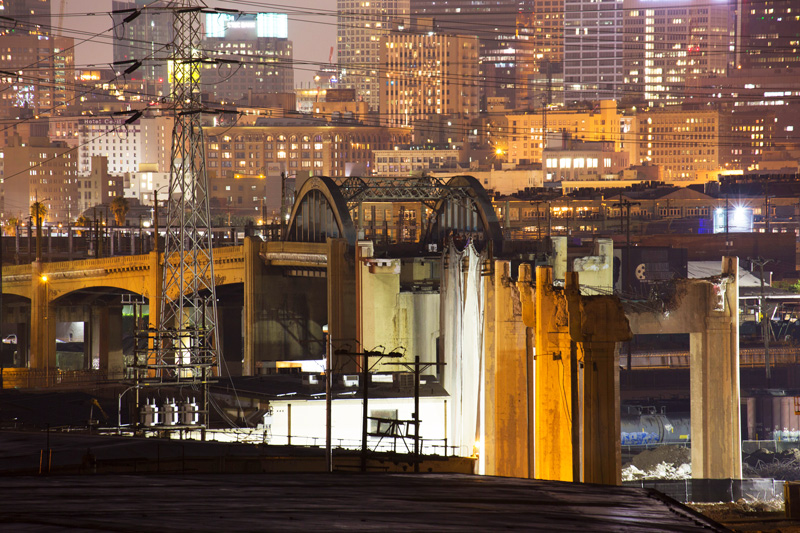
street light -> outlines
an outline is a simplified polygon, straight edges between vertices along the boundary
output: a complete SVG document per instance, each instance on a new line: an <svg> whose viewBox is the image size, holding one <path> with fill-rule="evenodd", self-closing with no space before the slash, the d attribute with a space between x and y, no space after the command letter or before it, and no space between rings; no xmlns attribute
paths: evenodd
<svg viewBox="0 0 800 533"><path fill-rule="evenodd" d="M327 472L333 472L332 447L332 380L331 373L332 337L330 333L328 324L325 324L322 329L325 339L325 357L326 355L325 370L326 402L326 468Z"/></svg>

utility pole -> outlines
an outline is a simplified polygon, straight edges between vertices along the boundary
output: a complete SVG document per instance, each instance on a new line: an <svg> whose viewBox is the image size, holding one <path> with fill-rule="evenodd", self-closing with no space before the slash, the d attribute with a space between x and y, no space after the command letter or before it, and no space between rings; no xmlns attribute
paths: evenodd
<svg viewBox="0 0 800 533"><path fill-rule="evenodd" d="M640 205L640 202L631 202L625 198L624 201L620 193L620 202L613 204L613 207L620 207L620 223L621 221L620 233L622 233L623 210L624 208L626 212L625 217L627 221L626 244L626 250L630 248L631 244L630 219L630 211L632 206L636 206Z"/></svg>
<svg viewBox="0 0 800 533"><path fill-rule="evenodd" d="M362 424L361 463L360 467L362 472L367 472L368 442L368 431L369 413L368 409L369 389L370 374L371 368L369 358L378 358L377 365L383 357L403 357L402 353L394 351L387 353L374 349L361 352L336 351L337 354L361 358L361 374L360 378L363 397L362 408ZM379 346L375 348L383 348L383 346Z"/></svg>
<svg viewBox="0 0 800 533"><path fill-rule="evenodd" d="M419 473L420 457L420 442L421 444L420 429L421 420L420 413L420 384L421 372L433 366L439 367L447 364L443 362L420 362L419 356L415 356L413 363L408 363L400 362L387 364L392 364L404 367L414 373L414 411L413 415L414 419L414 472Z"/></svg>
<svg viewBox="0 0 800 533"><path fill-rule="evenodd" d="M329 473L333 471L332 445L332 362L332 338L328 323L323 326L323 332L325 336L325 375L326 397L326 470Z"/></svg>
<svg viewBox="0 0 800 533"><path fill-rule="evenodd" d="M169 48L169 59L173 66L171 101L173 105L174 125L172 133L170 169L160 294L155 301L151 300L151 310L158 308L155 331L151 333L144 365L135 368L134 387L190 387L198 391L201 399L199 428L201 439L205 440L209 419L209 385L218 373L219 358L217 307L209 200L209 186L206 172L202 126L203 110L200 80L202 64L210 61L203 57L201 38L201 19L205 5L197 0L175 0L163 9L172 16L174 39ZM158 193L154 191L154 227L155 249L159 253Z"/></svg>
<svg viewBox="0 0 800 533"><path fill-rule="evenodd" d="M770 320L767 314L766 297L765 293L764 266L772 261L771 259L765 259L760 257L755 259L751 259L751 262L759 267L761 280L760 285L760 311L762 323L762 333L764 346L765 368L765 375L768 389L771 381L771 359L769 350L770 344L769 344L771 333Z"/></svg>
<svg viewBox="0 0 800 533"><path fill-rule="evenodd" d="M771 233L770 215L771 215L770 197L768 191L769 182L767 181L765 184L765 230L767 234Z"/></svg>
<svg viewBox="0 0 800 533"><path fill-rule="evenodd" d="M286 231L287 227L285 203L286 203L286 173L284 170L281 174L281 192L280 215L280 224L281 232L280 239L284 240L286 236Z"/></svg>

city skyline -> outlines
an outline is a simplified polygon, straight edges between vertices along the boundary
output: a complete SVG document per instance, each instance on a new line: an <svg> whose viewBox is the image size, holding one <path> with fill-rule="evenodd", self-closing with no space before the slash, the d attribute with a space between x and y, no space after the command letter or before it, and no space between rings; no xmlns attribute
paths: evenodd
<svg viewBox="0 0 800 533"><path fill-rule="evenodd" d="M209 7L237 9L247 12L280 12L289 14L289 39L293 41L296 62L308 63L307 65L295 64L295 81L307 84L312 82L317 69L313 64L327 63L330 56L330 48L334 47L333 61L336 61L336 18L335 14L336 0L299 0L290 4L270 4L262 9L255 9L250 5L243 5L231 2L208 3ZM110 36L102 42L79 43L87 37L86 32L97 33L100 21L111 29L111 18L106 14L112 11L112 0L101 0L97 2L89 0L67 0L62 25L68 30L64 35L74 37L76 42L76 68L108 68L113 59L112 42ZM54 2L52 8L53 26L57 26L58 10L58 2ZM314 10L321 13L330 10L333 14L315 16L306 12ZM80 16L88 13L103 14L95 17Z"/></svg>

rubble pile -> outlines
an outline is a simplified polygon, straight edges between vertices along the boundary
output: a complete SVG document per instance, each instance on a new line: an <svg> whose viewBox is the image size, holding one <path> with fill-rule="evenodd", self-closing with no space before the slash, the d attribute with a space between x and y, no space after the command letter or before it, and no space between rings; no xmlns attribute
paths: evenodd
<svg viewBox="0 0 800 533"><path fill-rule="evenodd" d="M791 449L777 453L762 448L752 453L743 455L743 476L753 478L769 478L788 481L796 481L800 480L800 449Z"/></svg>
<svg viewBox="0 0 800 533"><path fill-rule="evenodd" d="M658 479L679 480L691 478L691 451L687 448L682 446L664 445L643 452L633 457L631 464L625 466L622 471L622 481L629 481Z"/></svg>

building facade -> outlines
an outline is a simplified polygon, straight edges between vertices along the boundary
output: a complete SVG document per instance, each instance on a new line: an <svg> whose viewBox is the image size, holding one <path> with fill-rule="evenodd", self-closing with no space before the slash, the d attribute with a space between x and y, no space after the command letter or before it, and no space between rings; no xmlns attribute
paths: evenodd
<svg viewBox="0 0 800 533"><path fill-rule="evenodd" d="M93 156L104 156L108 162L108 171L112 174L135 173L141 164L155 164L158 172L168 172L171 152L173 121L172 117L153 117L137 119L129 124L124 123L129 119L121 118L82 118L70 119L78 122L78 136L79 174L88 175L92 169ZM66 119L57 120L55 132L70 132Z"/></svg>
<svg viewBox="0 0 800 533"><path fill-rule="evenodd" d="M337 178L368 175L372 173L373 150L386 150L398 144L409 144L411 134L406 130L349 123L338 123L312 119L274 119L260 118L254 126L212 127L204 128L206 164L212 203L219 208L228 209L235 214L260 214L263 210L268 217L275 204L275 183L283 172L290 178L302 179L311 176L326 176Z"/></svg>
<svg viewBox="0 0 800 533"><path fill-rule="evenodd" d="M773 69L800 68L800 0L741 0L741 24L740 37L737 48L737 68Z"/></svg>
<svg viewBox="0 0 800 533"><path fill-rule="evenodd" d="M373 155L374 163L373 167L376 174L380 176L397 177L406 177L416 174L428 173L432 171L446 172L456 170L461 159L461 150L406 149L398 150L374 150Z"/></svg>
<svg viewBox="0 0 800 533"><path fill-rule="evenodd" d="M680 103L684 100L687 77L707 75L725 76L733 59L734 29L733 5L726 1L707 4L690 4L669 1L655 4L648 0L624 0L623 32L624 36L623 65L623 83L628 97L652 106Z"/></svg>
<svg viewBox="0 0 800 533"><path fill-rule="evenodd" d="M0 29L0 63L3 67L3 71L0 75L0 116L8 118L28 118L38 115L48 115L52 113L54 88L54 69L53 38L47 35L39 35Z"/></svg>
<svg viewBox="0 0 800 533"><path fill-rule="evenodd" d="M705 173L724 170L748 170L757 168L765 150L771 148L775 127L775 117L753 112L741 113L704 107L684 109L677 107L650 111L639 115L641 152L644 161L662 168L664 180L668 182L692 180Z"/></svg>
<svg viewBox="0 0 800 533"><path fill-rule="evenodd" d="M379 86L381 122L387 125L410 127L414 121L433 115L451 114L468 116L477 115L479 108L478 41L476 37L435 34L424 34L405 32L393 32L383 37L380 57L381 73Z"/></svg>
<svg viewBox="0 0 800 533"><path fill-rule="evenodd" d="M37 200L47 207L46 221L56 223L66 223L73 219L78 213L77 153L64 143L51 143L47 137L33 137L24 140L16 135L0 151L0 178L2 178L2 218L16 217L20 221L26 220L30 213L30 205Z"/></svg>
<svg viewBox="0 0 800 533"><path fill-rule="evenodd" d="M590 101L608 99L622 99L625 95L625 87L623 83L623 0L602 0L598 1L576 0L564 0L564 102Z"/></svg>
<svg viewBox="0 0 800 533"><path fill-rule="evenodd" d="M286 14L272 13L260 13L253 15L234 15L218 13L205 15L205 30L203 45L209 58L223 60L221 64L205 64L201 75L203 84L207 87L214 102L245 103L249 93L294 93L293 58L292 43L288 38L288 18Z"/></svg>
<svg viewBox="0 0 800 533"><path fill-rule="evenodd" d="M339 67L341 71L340 87L355 89L359 99L368 103L372 110L378 110L380 106L379 82L380 78L379 66L381 46L381 39L393 30L407 27L410 22L410 0L337 0L337 54Z"/></svg>
<svg viewBox="0 0 800 533"><path fill-rule="evenodd" d="M504 154L507 162L516 164L541 163L544 144L545 132L563 132L583 141L612 142L616 152L622 149L623 133L623 116L614 101L601 101L594 109L568 110L541 113L507 114L506 118L508 122L506 139L498 144L497 149Z"/></svg>
<svg viewBox="0 0 800 533"><path fill-rule="evenodd" d="M557 182L575 180L585 181L603 179L617 179L617 174L628 167L630 163L628 153L615 151L613 142L587 142L571 139L564 135L550 135L542 157L544 176L545 182Z"/></svg>
<svg viewBox="0 0 800 533"><path fill-rule="evenodd" d="M113 57L120 74L136 60L142 63L140 67L125 77L131 81L141 80L151 84L158 96L165 96L170 94L168 79L168 65L166 59L170 52L167 45L173 41L174 37L172 14L164 9L166 2L162 5L146 0L112 0L112 19L116 25L113 40ZM139 15L131 21L123 22L132 12L139 10Z"/></svg>

